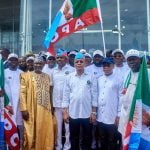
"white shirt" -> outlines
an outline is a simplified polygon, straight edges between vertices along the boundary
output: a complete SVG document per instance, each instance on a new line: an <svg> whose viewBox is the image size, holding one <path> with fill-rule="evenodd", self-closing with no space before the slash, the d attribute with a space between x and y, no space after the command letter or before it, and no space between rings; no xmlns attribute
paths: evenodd
<svg viewBox="0 0 150 150"><path fill-rule="evenodd" d="M98 122L102 122L106 124L114 124L115 122L115 118L119 115L120 111L121 104L120 99L121 94L123 85L123 81L121 80L113 73L113 74L108 76L104 75L99 78L98 81L98 105L97 120Z"/></svg>
<svg viewBox="0 0 150 150"><path fill-rule="evenodd" d="M50 83L51 82L51 79L52 73L55 67L53 68L49 68L47 63L46 65L45 63L45 65L42 71L43 72L49 75L50 79ZM49 84L53 85L52 84L52 83Z"/></svg>
<svg viewBox="0 0 150 150"><path fill-rule="evenodd" d="M18 69L15 71L13 71L8 68L9 69L5 69L4 73L5 77L5 91L9 99L12 106L13 107L14 115L16 118L17 119L18 119L17 117L19 114L19 118L23 119L22 118L20 115L19 104L20 87L20 75L22 71L19 69ZM21 124L22 123L18 120L16 121L20 123L17 124Z"/></svg>
<svg viewBox="0 0 150 150"><path fill-rule="evenodd" d="M115 65L113 72L117 74L119 76L124 80L125 80L127 76L130 71L130 69L126 63L124 63L122 67L118 67Z"/></svg>
<svg viewBox="0 0 150 150"><path fill-rule="evenodd" d="M60 107L62 106L63 92L64 85L66 78L70 73L74 71L74 68L67 64L61 69L63 70L61 70L57 67L54 69L51 75L53 90L53 107Z"/></svg>
<svg viewBox="0 0 150 150"><path fill-rule="evenodd" d="M84 73L80 76L78 76L76 72L74 72L68 76L64 87L63 99L62 106L64 108L68 108L69 106L69 113L70 117L74 119L81 118L89 118L92 111L92 106L95 107L97 107L97 79L93 76L89 74L85 73Z"/></svg>
<svg viewBox="0 0 150 150"><path fill-rule="evenodd" d="M95 64L92 64L92 65L85 67L85 72L89 74L94 75L97 79L101 76L103 75L103 68L101 67L96 67Z"/></svg>

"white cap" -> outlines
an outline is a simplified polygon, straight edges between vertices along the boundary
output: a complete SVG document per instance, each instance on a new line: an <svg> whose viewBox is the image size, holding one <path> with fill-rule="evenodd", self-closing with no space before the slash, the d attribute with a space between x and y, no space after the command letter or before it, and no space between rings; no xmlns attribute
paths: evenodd
<svg viewBox="0 0 150 150"><path fill-rule="evenodd" d="M89 53L85 53L84 55L85 57L89 57L92 58L92 57Z"/></svg>
<svg viewBox="0 0 150 150"><path fill-rule="evenodd" d="M112 53L113 56L115 53L121 53L123 56L124 54L123 50L119 49L115 49Z"/></svg>
<svg viewBox="0 0 150 150"><path fill-rule="evenodd" d="M127 51L126 55L126 59L132 56L139 57L140 59L140 52L139 51L134 49L129 49L131 50Z"/></svg>
<svg viewBox="0 0 150 150"><path fill-rule="evenodd" d="M86 50L84 49L80 49L80 52L83 54L87 53L86 52Z"/></svg>
<svg viewBox="0 0 150 150"><path fill-rule="evenodd" d="M56 57L54 56L50 53L48 54L47 55L46 59L48 59L50 57Z"/></svg>
<svg viewBox="0 0 150 150"><path fill-rule="evenodd" d="M10 58L14 58L18 59L18 55L14 53L10 53L12 54L9 54L8 59L9 61Z"/></svg>
<svg viewBox="0 0 150 150"><path fill-rule="evenodd" d="M33 62L35 58L32 56L31 56L27 58L26 61L27 63L29 60L33 60Z"/></svg>
<svg viewBox="0 0 150 150"><path fill-rule="evenodd" d="M93 57L96 55L99 55L104 57L103 52L100 50L96 50L95 52L94 50Z"/></svg>

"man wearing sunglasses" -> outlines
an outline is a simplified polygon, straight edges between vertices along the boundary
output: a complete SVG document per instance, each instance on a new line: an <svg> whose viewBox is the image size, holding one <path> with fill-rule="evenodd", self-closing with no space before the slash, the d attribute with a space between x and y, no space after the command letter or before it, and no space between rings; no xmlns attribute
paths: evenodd
<svg viewBox="0 0 150 150"><path fill-rule="evenodd" d="M69 123L70 131L71 150L80 150L80 146L83 150L89 150L91 149L92 137L92 125L91 123L96 121L96 117L97 97L97 81L92 74L88 74L84 71L85 63L85 56L81 53L80 52L76 54L74 64L75 62L75 67L76 71L72 73L67 77L64 88L63 97L62 107L64 108L64 122ZM81 139L80 141L80 137L81 135Z"/></svg>

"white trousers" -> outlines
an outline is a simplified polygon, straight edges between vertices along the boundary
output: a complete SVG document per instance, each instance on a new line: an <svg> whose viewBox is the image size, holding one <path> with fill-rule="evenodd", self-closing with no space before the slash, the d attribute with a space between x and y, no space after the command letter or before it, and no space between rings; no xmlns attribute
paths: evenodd
<svg viewBox="0 0 150 150"><path fill-rule="evenodd" d="M63 150L61 149L65 150L69 150L71 148L70 139L69 139L70 137L69 124L65 123L65 136L66 140L64 144L64 146L62 146L62 132L63 118L63 109L61 108L56 108L55 106L55 115L57 122L57 143L55 149L58 150Z"/></svg>

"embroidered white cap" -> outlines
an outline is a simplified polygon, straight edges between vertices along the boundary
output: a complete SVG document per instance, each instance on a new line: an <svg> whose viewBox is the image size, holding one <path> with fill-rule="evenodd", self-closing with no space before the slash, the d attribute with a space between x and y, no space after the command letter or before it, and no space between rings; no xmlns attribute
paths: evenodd
<svg viewBox="0 0 150 150"><path fill-rule="evenodd" d="M139 51L134 49L129 49L131 50L127 51L126 55L126 59L127 59L132 56L139 57L140 59L140 52Z"/></svg>

